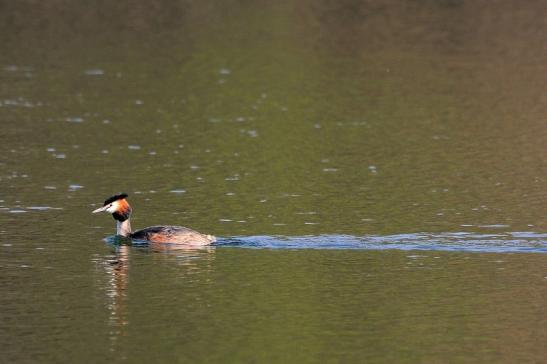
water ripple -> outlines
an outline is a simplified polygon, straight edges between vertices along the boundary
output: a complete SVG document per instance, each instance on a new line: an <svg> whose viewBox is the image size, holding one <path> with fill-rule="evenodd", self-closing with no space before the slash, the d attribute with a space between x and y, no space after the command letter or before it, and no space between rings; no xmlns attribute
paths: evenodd
<svg viewBox="0 0 547 364"><path fill-rule="evenodd" d="M466 232L450 232L437 234L427 233L400 234L383 236L377 235L358 236L344 235L294 236L237 236L218 239L217 245L230 247L268 249L345 249L378 250L392 249L403 250L431 250L477 252L526 252L547 253L547 233L525 232L511 232L491 234L482 234Z"/></svg>

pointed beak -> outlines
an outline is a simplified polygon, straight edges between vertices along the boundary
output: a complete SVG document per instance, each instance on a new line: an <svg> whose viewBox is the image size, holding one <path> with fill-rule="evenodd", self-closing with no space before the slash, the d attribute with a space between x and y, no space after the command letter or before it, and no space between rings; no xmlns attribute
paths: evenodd
<svg viewBox="0 0 547 364"><path fill-rule="evenodd" d="M106 211L109 206L107 205L105 206L104 206L94 210L93 212L92 210L92 214L98 213L101 212Z"/></svg>

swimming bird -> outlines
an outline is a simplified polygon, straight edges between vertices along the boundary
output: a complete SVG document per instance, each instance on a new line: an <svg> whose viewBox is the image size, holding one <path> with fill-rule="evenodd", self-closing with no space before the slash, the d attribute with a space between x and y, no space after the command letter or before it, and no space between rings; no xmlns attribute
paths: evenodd
<svg viewBox="0 0 547 364"><path fill-rule="evenodd" d="M103 206L91 212L94 214L101 212L111 213L117 224L117 235L137 240L142 240L157 243L169 243L195 245L209 245L216 241L215 237L211 235L205 235L188 228L180 226L151 226L138 231L132 232L130 222L130 217L133 210L126 199L129 195L122 193L110 197L104 201Z"/></svg>

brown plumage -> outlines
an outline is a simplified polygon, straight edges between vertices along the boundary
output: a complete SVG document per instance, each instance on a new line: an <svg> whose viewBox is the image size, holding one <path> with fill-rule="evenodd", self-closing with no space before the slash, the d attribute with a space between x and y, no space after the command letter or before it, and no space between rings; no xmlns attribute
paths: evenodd
<svg viewBox="0 0 547 364"><path fill-rule="evenodd" d="M211 244L216 239L210 235L205 235L188 228L179 226L153 226L133 232L130 236L131 238L139 240L144 240L152 242L161 243L197 244L206 245Z"/></svg>
<svg viewBox="0 0 547 364"><path fill-rule="evenodd" d="M216 241L215 237L211 235L205 235L188 228L180 226L154 226L133 232L131 231L130 220L132 209L126 199L129 196L126 194L118 194L107 199L102 207L95 210L91 213L106 212L111 213L113 217L117 222L117 234L126 237L137 240L143 240L156 243L168 243L194 245L209 245Z"/></svg>

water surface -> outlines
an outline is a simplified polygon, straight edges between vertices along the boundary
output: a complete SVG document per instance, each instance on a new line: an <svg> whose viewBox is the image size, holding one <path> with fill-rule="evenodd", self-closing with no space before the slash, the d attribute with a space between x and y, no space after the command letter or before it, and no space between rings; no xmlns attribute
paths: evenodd
<svg viewBox="0 0 547 364"><path fill-rule="evenodd" d="M0 2L0 305L0 362L223 362L528 363L541 362L545 356L547 280L547 202L545 195L547 168L545 116L547 112L544 2L388 1L378 4L364 1L224 2L75 3L62 0L43 3L30 1ZM199 250L124 245L112 239L114 220L89 213L108 196L127 191L134 210L132 225L137 228L158 224L180 224L220 237L217 247Z"/></svg>

